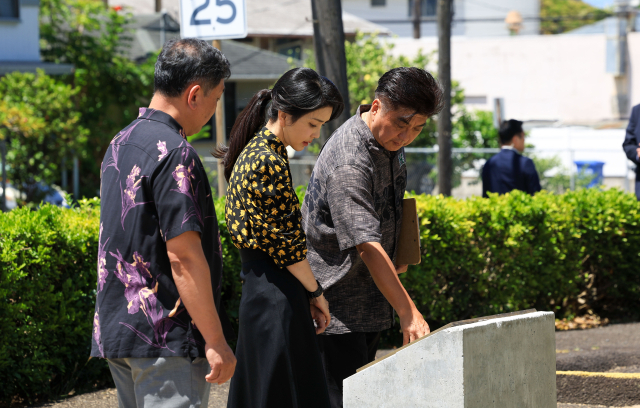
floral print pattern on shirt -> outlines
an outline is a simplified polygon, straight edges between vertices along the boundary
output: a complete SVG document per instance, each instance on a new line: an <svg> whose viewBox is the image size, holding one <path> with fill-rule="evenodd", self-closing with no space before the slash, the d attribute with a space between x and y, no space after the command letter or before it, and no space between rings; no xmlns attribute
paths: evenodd
<svg viewBox="0 0 640 408"><path fill-rule="evenodd" d="M306 238L301 226L300 204L292 185L287 154L284 144L268 129L263 128L245 147L236 161L228 186L225 212L226 222L234 244L239 248L259 249L267 252L278 266L283 267L294 264L307 258Z"/></svg>
<svg viewBox="0 0 640 408"><path fill-rule="evenodd" d="M204 357L204 340L186 310L173 280L166 242L188 231L198 232L210 270L214 299L218 308L221 288L222 261L219 232L209 184L200 158L186 139L184 131L172 117L160 111L142 108L138 118L114 138L107 151L101 169L101 218L97 265L97 295L92 334L92 356L110 358L138 358L168 356Z"/></svg>

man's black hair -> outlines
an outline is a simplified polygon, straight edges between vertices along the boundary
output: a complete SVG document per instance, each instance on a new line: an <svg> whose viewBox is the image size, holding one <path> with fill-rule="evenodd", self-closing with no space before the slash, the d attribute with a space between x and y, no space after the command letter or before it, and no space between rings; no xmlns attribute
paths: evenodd
<svg viewBox="0 0 640 408"><path fill-rule="evenodd" d="M189 85L198 81L206 94L212 89L219 85L220 81L226 79L230 76L230 65L226 57L209 43L202 40L191 38L184 39L172 39L165 43L155 65L154 86L155 91L167 97L178 97L186 90Z"/></svg>
<svg viewBox="0 0 640 408"><path fill-rule="evenodd" d="M443 90L438 81L429 73L423 69L412 67L395 68L385 73L380 79L374 96L386 104L393 110L400 108L407 108L415 110L415 113L429 117L441 111L444 105Z"/></svg>
<svg viewBox="0 0 640 408"><path fill-rule="evenodd" d="M512 119L507 121L503 121L500 127L499 132L499 137L501 144L509 144L514 136L518 135L524 132L522 126L524 122Z"/></svg>

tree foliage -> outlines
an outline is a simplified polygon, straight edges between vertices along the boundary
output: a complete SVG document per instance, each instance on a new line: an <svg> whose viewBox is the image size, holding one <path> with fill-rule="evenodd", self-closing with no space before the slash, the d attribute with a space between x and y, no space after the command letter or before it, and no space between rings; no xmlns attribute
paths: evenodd
<svg viewBox="0 0 640 408"><path fill-rule="evenodd" d="M540 16L544 19L541 23L541 32L544 34L558 34L576 29L582 26L594 23L611 15L609 11L597 8L579 0L541 0L541 7Z"/></svg>
<svg viewBox="0 0 640 408"><path fill-rule="evenodd" d="M0 78L0 138L8 141L8 176L16 188L27 193L27 202L37 202L41 199L35 186L40 183L48 185L56 182L60 176L61 158L75 154L82 155L88 133L81 123L81 116L72 100L78 95L78 89L49 77L41 70L36 74L15 72Z"/></svg>
<svg viewBox="0 0 640 408"><path fill-rule="evenodd" d="M116 133L138 116L138 106L147 106L153 90L154 59L140 65L128 59L124 53L131 42L130 34L126 28L133 18L130 14L105 7L103 1L91 0L42 0L40 25L42 56L45 61L74 64L75 73L62 79L79 90L73 97L81 116L80 122L89 132L87 143L87 155L82 164L81 180L82 192L90 197L96 195L99 184L99 165L110 141Z"/></svg>

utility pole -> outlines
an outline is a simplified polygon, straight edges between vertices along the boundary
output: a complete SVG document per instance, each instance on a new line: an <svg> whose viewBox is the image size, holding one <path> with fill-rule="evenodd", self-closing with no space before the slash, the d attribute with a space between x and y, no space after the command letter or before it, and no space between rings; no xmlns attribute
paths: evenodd
<svg viewBox="0 0 640 408"><path fill-rule="evenodd" d="M225 110L225 105L224 94L223 94L217 104L217 108L215 113L216 133L216 143L221 146L225 146L226 142ZM222 158L217 160L218 184L218 197L225 197L227 187L224 175L224 166ZM213 46L221 51L221 40L213 40Z"/></svg>
<svg viewBox="0 0 640 408"><path fill-rule="evenodd" d="M6 163L6 139L1 141L0 146L1 150L0 155L1 153L2 177L2 196L0 206L0 211L7 211L7 203L6 199L7 191L7 186Z"/></svg>
<svg viewBox="0 0 640 408"><path fill-rule="evenodd" d="M451 46L450 42L451 38L451 22L452 0L438 0L437 12L438 26L438 38L439 42L438 55L438 76L443 88L444 94L444 107L438 117L438 144L439 148L438 157L438 185L440 194L450 197L452 190L452 182L453 168L452 164L451 113L451 65L450 56Z"/></svg>
<svg viewBox="0 0 640 408"><path fill-rule="evenodd" d="M312 0L312 11L314 31L314 45L318 72L329 79L336 85L344 100L345 106L343 113L340 117L326 125L327 131L322 137L323 141L351 116L350 111L345 49L345 38L342 17L341 0Z"/></svg>
<svg viewBox="0 0 640 408"><path fill-rule="evenodd" d="M422 15L421 6L422 0L413 0L414 4L413 5L413 38L418 40L421 36L421 19Z"/></svg>

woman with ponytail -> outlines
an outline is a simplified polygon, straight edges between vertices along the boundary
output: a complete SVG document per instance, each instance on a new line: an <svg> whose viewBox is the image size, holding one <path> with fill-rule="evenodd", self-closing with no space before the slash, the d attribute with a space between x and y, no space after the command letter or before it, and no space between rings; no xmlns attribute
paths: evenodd
<svg viewBox="0 0 640 408"><path fill-rule="evenodd" d="M316 338L316 334L322 333L330 321L329 306L306 258L306 237L301 225L300 203L293 188L286 147L301 151L320 135L321 125L341 115L344 105L340 93L332 82L308 68L296 68L285 73L271 89L258 92L239 116L232 129L228 147L217 149L213 155L223 160L228 185L225 214L228 229L241 254L243 287L239 317L240 325L236 350L237 366L230 388L228 408L269 408L273 407L330 408L329 396Z"/></svg>

